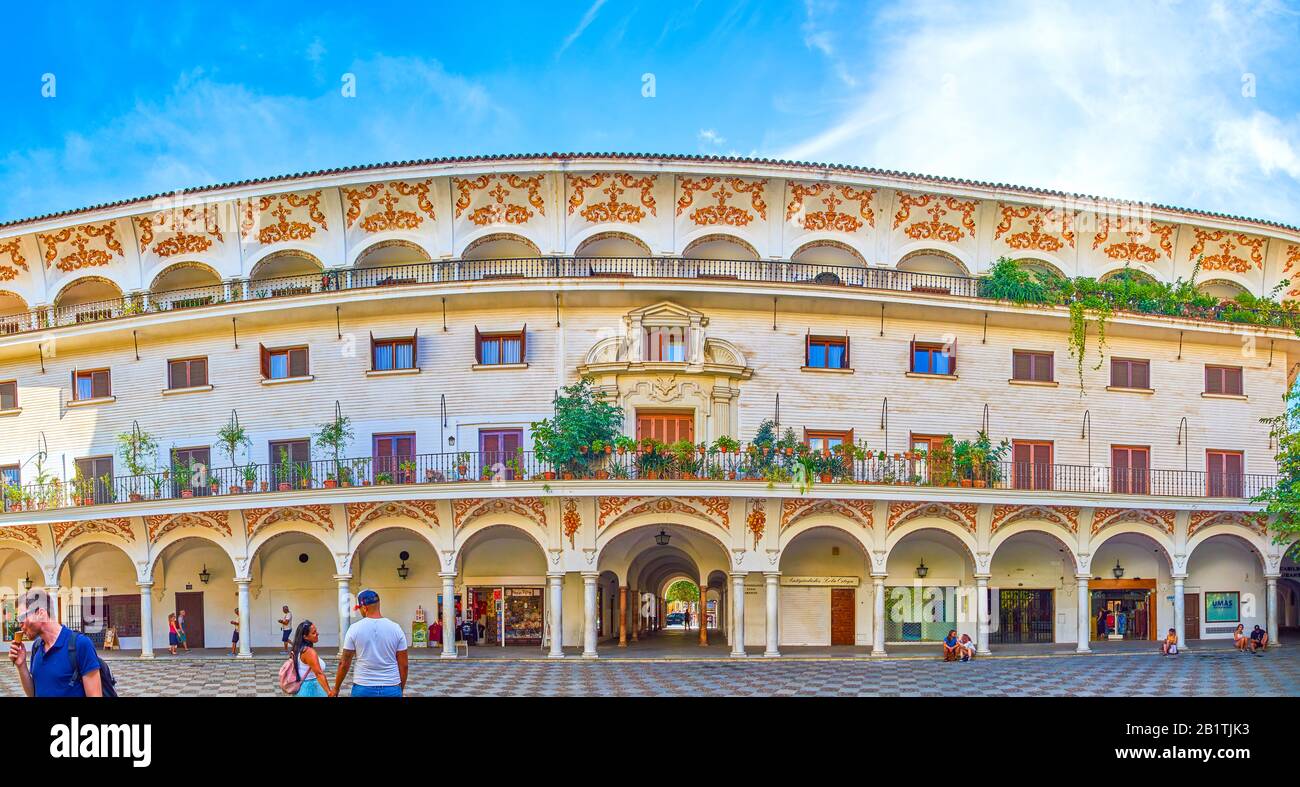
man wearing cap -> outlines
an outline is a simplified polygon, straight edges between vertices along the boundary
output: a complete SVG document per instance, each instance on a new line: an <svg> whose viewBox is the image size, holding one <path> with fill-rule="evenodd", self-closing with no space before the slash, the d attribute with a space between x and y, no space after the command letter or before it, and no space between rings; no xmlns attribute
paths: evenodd
<svg viewBox="0 0 1300 787"><path fill-rule="evenodd" d="M401 697L407 678L408 666L407 639L402 627L381 615L379 595L373 590L367 589L358 594L356 609L362 613L362 619L349 626L344 638L343 649L332 694L337 697L355 655L357 669L351 693L352 697Z"/></svg>

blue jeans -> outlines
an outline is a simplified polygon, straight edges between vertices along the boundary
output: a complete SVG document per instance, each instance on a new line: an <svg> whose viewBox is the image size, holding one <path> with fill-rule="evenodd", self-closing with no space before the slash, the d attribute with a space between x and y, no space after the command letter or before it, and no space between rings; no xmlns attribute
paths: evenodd
<svg viewBox="0 0 1300 787"><path fill-rule="evenodd" d="M351 697L402 697L402 687L399 685L383 686L366 686L354 684L351 690Z"/></svg>

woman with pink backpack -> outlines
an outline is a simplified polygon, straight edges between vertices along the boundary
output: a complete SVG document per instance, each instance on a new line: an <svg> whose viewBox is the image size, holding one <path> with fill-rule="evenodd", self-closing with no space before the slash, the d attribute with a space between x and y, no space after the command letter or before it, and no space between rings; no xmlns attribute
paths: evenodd
<svg viewBox="0 0 1300 787"><path fill-rule="evenodd" d="M331 693L323 659L318 655L315 646L319 638L319 633L315 625L309 620L304 620L297 627L294 633L290 657L281 667L279 675L280 686L285 693L302 697L330 697Z"/></svg>

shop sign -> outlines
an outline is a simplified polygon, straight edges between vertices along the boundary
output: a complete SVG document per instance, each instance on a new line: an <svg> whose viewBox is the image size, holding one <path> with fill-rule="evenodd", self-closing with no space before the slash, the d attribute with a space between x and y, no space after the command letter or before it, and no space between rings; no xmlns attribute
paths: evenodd
<svg viewBox="0 0 1300 787"><path fill-rule="evenodd" d="M1206 617L1206 623L1238 622L1240 618L1239 611L1239 592L1209 592L1205 593Z"/></svg>
<svg viewBox="0 0 1300 787"><path fill-rule="evenodd" d="M860 578L855 576L786 576L782 575L779 582L783 586L839 587L857 587L860 583Z"/></svg>

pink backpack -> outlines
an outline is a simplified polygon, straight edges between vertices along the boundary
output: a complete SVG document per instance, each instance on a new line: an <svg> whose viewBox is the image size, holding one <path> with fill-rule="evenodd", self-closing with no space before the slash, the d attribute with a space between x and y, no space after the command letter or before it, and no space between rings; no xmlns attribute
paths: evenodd
<svg viewBox="0 0 1300 787"><path fill-rule="evenodd" d="M301 680L295 667L294 660L291 656L281 667L278 674L279 686L284 693L290 695L296 695L301 687Z"/></svg>

